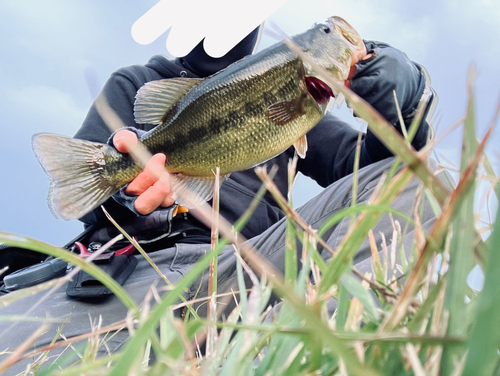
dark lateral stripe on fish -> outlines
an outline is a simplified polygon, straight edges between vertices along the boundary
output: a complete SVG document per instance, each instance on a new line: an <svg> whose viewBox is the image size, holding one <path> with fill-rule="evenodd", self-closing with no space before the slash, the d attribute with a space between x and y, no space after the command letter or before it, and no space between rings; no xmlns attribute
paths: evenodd
<svg viewBox="0 0 500 376"><path fill-rule="evenodd" d="M258 116L265 112L265 107L261 103L251 102L247 102L244 107L245 113L248 117L249 116L253 117Z"/></svg>
<svg viewBox="0 0 500 376"><path fill-rule="evenodd" d="M277 92L279 97L286 97L290 95L291 92L292 94L297 85L296 79L294 78L292 78L286 82L283 86L279 88Z"/></svg>

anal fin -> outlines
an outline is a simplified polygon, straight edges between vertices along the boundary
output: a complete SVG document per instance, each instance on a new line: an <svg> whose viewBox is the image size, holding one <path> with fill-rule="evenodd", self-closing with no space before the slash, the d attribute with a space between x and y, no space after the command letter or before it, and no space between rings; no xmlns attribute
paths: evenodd
<svg viewBox="0 0 500 376"><path fill-rule="evenodd" d="M293 145L297 152L300 158L304 159L308 148L307 139L306 135L304 135L297 139Z"/></svg>
<svg viewBox="0 0 500 376"><path fill-rule="evenodd" d="M181 174L173 174L171 177L171 186L174 193L173 198L181 205L190 209L199 205L211 199L213 195L215 180L215 176L205 176L201 177L193 176L189 176ZM220 175L220 185L228 178L230 174ZM187 196L188 200L182 198Z"/></svg>

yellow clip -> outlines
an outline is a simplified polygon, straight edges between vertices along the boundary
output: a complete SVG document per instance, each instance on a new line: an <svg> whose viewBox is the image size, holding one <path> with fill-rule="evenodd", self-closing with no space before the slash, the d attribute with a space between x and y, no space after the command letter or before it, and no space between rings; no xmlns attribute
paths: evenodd
<svg viewBox="0 0 500 376"><path fill-rule="evenodd" d="M173 216L171 217L175 217L178 213L179 214L185 213L189 211L189 209L180 205L179 205L174 209Z"/></svg>

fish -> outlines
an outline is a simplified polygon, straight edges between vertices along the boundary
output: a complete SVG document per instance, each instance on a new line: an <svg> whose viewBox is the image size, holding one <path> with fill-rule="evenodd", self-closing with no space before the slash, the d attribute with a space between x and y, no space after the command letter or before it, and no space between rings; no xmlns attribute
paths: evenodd
<svg viewBox="0 0 500 376"><path fill-rule="evenodd" d="M278 155L293 145L302 159L307 151L306 135L324 116L331 98L337 94L282 41L249 56L206 78L172 78L148 82L137 91L133 112L137 124L155 124L154 128L140 137L140 141L152 154L163 153L167 156L165 168L171 175L171 184L176 200L184 206L190 206L182 201L182 196L187 192L197 193L200 201L207 201L213 196L214 172L218 166L222 183L232 172L249 169ZM32 136L32 150L50 180L48 199L49 207L56 218L66 220L77 219L96 208L136 177L143 169L128 153L122 154L109 145L47 133L39 133ZM340 17L333 16L290 39L317 64L325 68L341 84L347 79L352 60L358 50L364 48L363 41L355 29Z"/></svg>

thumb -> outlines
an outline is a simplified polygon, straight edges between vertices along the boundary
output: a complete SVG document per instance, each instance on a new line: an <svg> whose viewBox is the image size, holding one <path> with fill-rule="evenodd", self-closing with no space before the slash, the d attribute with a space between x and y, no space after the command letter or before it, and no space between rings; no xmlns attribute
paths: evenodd
<svg viewBox="0 0 500 376"><path fill-rule="evenodd" d="M128 130L119 130L113 137L113 144L118 151L122 153L127 153L137 145L138 139L137 135L133 132Z"/></svg>

